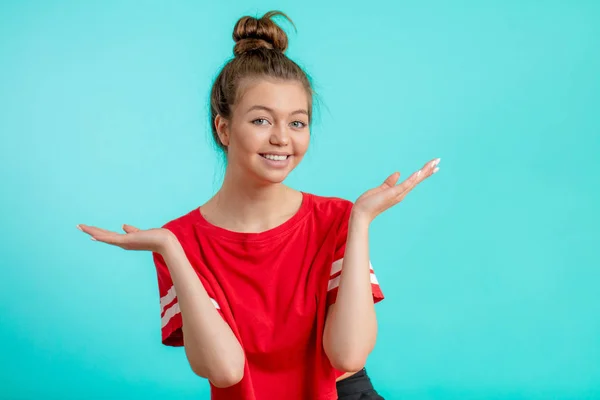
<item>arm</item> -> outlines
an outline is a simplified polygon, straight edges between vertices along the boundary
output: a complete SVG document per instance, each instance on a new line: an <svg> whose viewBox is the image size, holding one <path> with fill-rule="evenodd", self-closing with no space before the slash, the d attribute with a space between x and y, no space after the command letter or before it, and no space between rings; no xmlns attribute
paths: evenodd
<svg viewBox="0 0 600 400"><path fill-rule="evenodd" d="M325 351L333 366L340 371L358 371L365 365L367 357L374 347L377 334L377 324L370 279L368 231L370 223L367 219L353 212L350 217L346 247L343 263L336 303L329 307L324 331L323 342Z"/></svg>
<svg viewBox="0 0 600 400"><path fill-rule="evenodd" d="M180 243L174 234L166 228L142 230L129 225L123 225L124 235L97 227L80 224L77 228L90 235L91 239L120 247L126 250L151 251L161 255L170 273L177 295L182 321L185 351L192 370L198 375L209 379L215 387L226 387L235 385L243 378L245 359L243 349L231 329L218 312L188 259Z"/></svg>
<svg viewBox="0 0 600 400"><path fill-rule="evenodd" d="M176 292L183 322L184 345L187 358L194 373L210 380L215 387L228 387L236 384L243 378L245 358L243 349L229 326L215 308L202 284L187 258L179 242L174 235L171 235L164 249L161 253L170 272Z"/></svg>
<svg viewBox="0 0 600 400"><path fill-rule="evenodd" d="M324 329L323 340L324 349L334 368L343 371L357 371L365 365L368 356L375 344L377 333L377 324L370 282L370 272L368 236L370 223L381 213L402 201L407 194L418 184L438 170L439 159L435 159L413 174L398 186L399 173L395 173L388 177L382 185L368 191L359 197L353 207L349 218L346 245L336 302L329 306Z"/></svg>

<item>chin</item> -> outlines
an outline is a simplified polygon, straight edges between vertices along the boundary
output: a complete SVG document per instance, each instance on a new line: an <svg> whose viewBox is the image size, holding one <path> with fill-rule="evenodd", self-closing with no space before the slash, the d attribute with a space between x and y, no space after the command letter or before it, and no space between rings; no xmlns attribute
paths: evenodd
<svg viewBox="0 0 600 400"><path fill-rule="evenodd" d="M262 159L257 163L250 164L249 169L257 180L262 184L280 184L286 179L296 166L297 164L291 160L289 160L288 165L282 166L274 165L266 165Z"/></svg>
<svg viewBox="0 0 600 400"><path fill-rule="evenodd" d="M259 174L260 180L268 184L279 184L283 182L289 175L290 170L285 172L271 173L264 174L266 173Z"/></svg>
<svg viewBox="0 0 600 400"><path fill-rule="evenodd" d="M259 166L258 168L253 168L253 174L255 178L262 184L268 185L271 184L281 184L289 175L293 170L295 166L290 166L293 168L277 169L263 168Z"/></svg>

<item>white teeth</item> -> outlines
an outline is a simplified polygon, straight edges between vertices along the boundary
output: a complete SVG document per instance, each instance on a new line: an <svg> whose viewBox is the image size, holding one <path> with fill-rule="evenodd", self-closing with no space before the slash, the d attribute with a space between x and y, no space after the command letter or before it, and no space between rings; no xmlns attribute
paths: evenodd
<svg viewBox="0 0 600 400"><path fill-rule="evenodd" d="M265 158L270 159L268 160L281 161L286 160L288 156L286 155L280 155L266 154L261 155Z"/></svg>

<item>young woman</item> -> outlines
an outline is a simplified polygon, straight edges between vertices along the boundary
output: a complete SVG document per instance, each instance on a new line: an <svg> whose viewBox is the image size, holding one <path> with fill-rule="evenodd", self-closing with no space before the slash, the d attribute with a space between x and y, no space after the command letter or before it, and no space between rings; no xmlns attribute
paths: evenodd
<svg viewBox="0 0 600 400"><path fill-rule="evenodd" d="M376 216L399 202L418 184L438 170L439 159L433 160L398 185L399 173L392 174L379 186L366 192L353 203L337 198L322 197L298 191L282 184L286 177L301 161L309 146L312 105L312 89L305 73L285 55L287 36L271 19L279 12L269 12L261 18L242 17L234 28L234 58L225 65L214 83L211 94L211 122L215 142L227 155L225 179L219 191L203 205L157 229L141 230L128 225L123 226L124 234L84 225L78 226L93 239L127 249L153 252L159 285L163 344L183 347L191 368L196 374L210 380L212 399L276 400L339 399L379 399L363 367L375 344L377 327L374 303L384 298L369 260L368 233L370 224Z"/></svg>

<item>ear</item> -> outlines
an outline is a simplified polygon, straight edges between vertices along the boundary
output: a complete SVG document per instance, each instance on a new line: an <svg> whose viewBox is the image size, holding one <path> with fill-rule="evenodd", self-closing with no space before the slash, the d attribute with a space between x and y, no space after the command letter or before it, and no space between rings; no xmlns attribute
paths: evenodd
<svg viewBox="0 0 600 400"><path fill-rule="evenodd" d="M214 122L216 131L223 146L227 147L229 144L229 121L224 118L220 115L217 115Z"/></svg>

